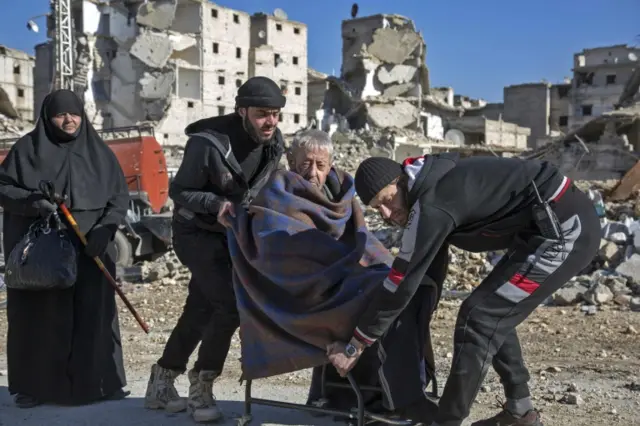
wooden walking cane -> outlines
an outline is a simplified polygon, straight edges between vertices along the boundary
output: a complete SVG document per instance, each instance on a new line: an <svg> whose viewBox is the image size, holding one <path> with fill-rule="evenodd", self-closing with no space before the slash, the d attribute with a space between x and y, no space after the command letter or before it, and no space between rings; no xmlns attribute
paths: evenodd
<svg viewBox="0 0 640 426"><path fill-rule="evenodd" d="M64 203L64 201L55 195L55 189L52 182L45 181L41 181L39 186L42 193L53 202L56 204L63 214L84 246L86 246L87 242L85 235L83 234L73 216ZM102 261L98 256L93 257L93 259L96 264L134 317L145 333L149 334L149 327L140 316L121 289Z"/></svg>

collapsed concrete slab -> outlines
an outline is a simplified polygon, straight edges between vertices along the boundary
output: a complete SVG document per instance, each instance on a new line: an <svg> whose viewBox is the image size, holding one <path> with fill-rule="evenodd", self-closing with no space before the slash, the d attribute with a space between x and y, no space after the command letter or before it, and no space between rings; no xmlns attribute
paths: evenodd
<svg viewBox="0 0 640 426"><path fill-rule="evenodd" d="M166 70L150 72L145 72L139 82L141 87L140 96L142 99L153 100L168 98L172 92L173 85L175 81L175 71L168 69Z"/></svg>
<svg viewBox="0 0 640 426"><path fill-rule="evenodd" d="M416 107L408 102L399 101L391 103L373 103L367 104L367 111L369 119L372 125L382 128L388 128L392 127L403 128L407 127L415 123L418 118L419 113Z"/></svg>
<svg viewBox="0 0 640 426"><path fill-rule="evenodd" d="M397 15L375 15L373 16L344 21L342 26L343 42L343 58L341 78L356 92L361 99L369 99L382 95L386 97L418 97L429 92L428 73L425 63L426 46L421 35L415 31L415 26L411 20Z"/></svg>
<svg viewBox="0 0 640 426"><path fill-rule="evenodd" d="M377 77L380 82L385 85L392 84L404 84L413 81L417 71L416 67L408 65L382 65L378 71Z"/></svg>
<svg viewBox="0 0 640 426"><path fill-rule="evenodd" d="M367 52L381 60L383 62L395 64L401 64L408 60L418 47L424 44L422 37L414 31L409 29L397 30L393 28L379 28L373 34L373 43L367 47Z"/></svg>
<svg viewBox="0 0 640 426"><path fill-rule="evenodd" d="M177 5L177 0L156 0L151 2L147 2L140 5L136 18L138 24L160 30L166 30L170 28L175 17Z"/></svg>
<svg viewBox="0 0 640 426"><path fill-rule="evenodd" d="M0 87L0 114L13 119L18 118L19 114L14 107L8 95L5 90Z"/></svg>
<svg viewBox="0 0 640 426"><path fill-rule="evenodd" d="M170 38L163 34L159 34L148 31L144 31L140 33L131 47L130 54L137 58L151 68L161 68L165 66L173 50L173 44Z"/></svg>

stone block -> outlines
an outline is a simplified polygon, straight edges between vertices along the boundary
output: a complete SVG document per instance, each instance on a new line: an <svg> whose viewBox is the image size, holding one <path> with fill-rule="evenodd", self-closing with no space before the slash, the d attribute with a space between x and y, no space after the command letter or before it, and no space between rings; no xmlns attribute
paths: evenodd
<svg viewBox="0 0 640 426"><path fill-rule="evenodd" d="M138 24L160 30L166 30L170 28L175 16L177 5L177 0L156 0L141 4L138 10L136 20Z"/></svg>
<svg viewBox="0 0 640 426"><path fill-rule="evenodd" d="M628 277L636 281L640 281L640 254L633 254L631 257L622 263L616 268L616 272L621 275Z"/></svg>
<svg viewBox="0 0 640 426"><path fill-rule="evenodd" d="M175 72L172 70L166 70L161 72L160 71L151 73L145 72L139 82L141 87L140 97L144 99L152 100L168 98L171 95L173 84L175 80Z"/></svg>
<svg viewBox="0 0 640 426"><path fill-rule="evenodd" d="M401 64L407 60L410 56L423 41L421 36L417 33L409 29L397 30L390 28L378 28L373 35L373 43L369 45L367 49L368 53L380 59L382 62L394 64Z"/></svg>
<svg viewBox="0 0 640 426"><path fill-rule="evenodd" d="M578 282L570 282L562 288L556 291L552 296L552 301L554 305L559 306L565 306L572 305L581 301L583 294L585 294L587 290L587 287Z"/></svg>
<svg viewBox="0 0 640 426"><path fill-rule="evenodd" d="M418 109L409 102L395 102L393 103L384 103L368 104L367 106L368 118L375 127L384 128L392 127L403 128L415 123L418 117Z"/></svg>
<svg viewBox="0 0 640 426"><path fill-rule="evenodd" d="M408 65L397 65L393 66L389 65L385 65L380 67L377 73L377 77L380 82L385 85L392 84L401 84L414 81L417 70L416 67Z"/></svg>
<svg viewBox="0 0 640 426"><path fill-rule="evenodd" d="M405 94L410 90L416 86L412 83L403 83L405 84L400 84L387 87L383 92L383 96L390 99L395 98L401 96Z"/></svg>
<svg viewBox="0 0 640 426"><path fill-rule="evenodd" d="M130 53L151 68L162 68L167 62L173 50L173 47L171 39L165 35L149 32L142 32L136 39L132 46L131 45Z"/></svg>

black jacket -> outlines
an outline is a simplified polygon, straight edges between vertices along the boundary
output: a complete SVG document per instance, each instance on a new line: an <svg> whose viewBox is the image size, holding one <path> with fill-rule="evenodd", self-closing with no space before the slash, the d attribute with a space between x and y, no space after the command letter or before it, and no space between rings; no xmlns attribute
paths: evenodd
<svg viewBox="0 0 640 426"><path fill-rule="evenodd" d="M251 181L247 180L231 149L234 139L249 137L242 125L242 119L238 114L233 113L228 115L200 120L187 126L185 131L189 138L186 145L182 163L169 188L169 195L174 202L174 220L191 223L202 229L223 233L227 231L222 225L217 223L217 214L222 201L228 201L247 206L268 180L272 172L278 168L284 149L284 143L281 132L277 129L271 142L267 145L256 176Z"/></svg>
<svg viewBox="0 0 640 426"><path fill-rule="evenodd" d="M548 162L512 158L478 157L459 159L456 154L442 154L405 160L404 171L409 177L409 205L412 206L402 239L400 251L393 264L391 273L385 280L384 285L359 321L355 336L365 343L370 344L382 335L412 297L437 253L444 244L448 243L467 251L477 252L509 248L518 233L534 230L532 208L537 198L531 182L535 182L542 198L546 200L556 199L570 185L570 181Z"/></svg>

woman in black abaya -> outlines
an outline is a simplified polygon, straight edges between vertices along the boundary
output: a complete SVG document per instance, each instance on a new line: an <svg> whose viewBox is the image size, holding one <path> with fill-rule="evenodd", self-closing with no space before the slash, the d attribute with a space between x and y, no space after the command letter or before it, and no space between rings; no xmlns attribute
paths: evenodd
<svg viewBox="0 0 640 426"><path fill-rule="evenodd" d="M100 256L111 273L115 274L112 241L118 226L124 219L128 206L128 190L122 170L115 156L88 121L81 100L71 91L58 90L45 97L35 129L17 141L0 167L0 204L4 209L4 252L6 258L34 221L56 209L38 190L40 180L53 181L57 193L67 197L65 201L88 240L86 249L69 229L78 251L78 279L73 287L63 290L27 291L8 289L7 296L8 335L7 346L9 391L13 394L17 405L26 408L43 403L84 404L104 399L122 398L126 396L123 388L126 384L114 291L92 260L92 256Z"/></svg>

